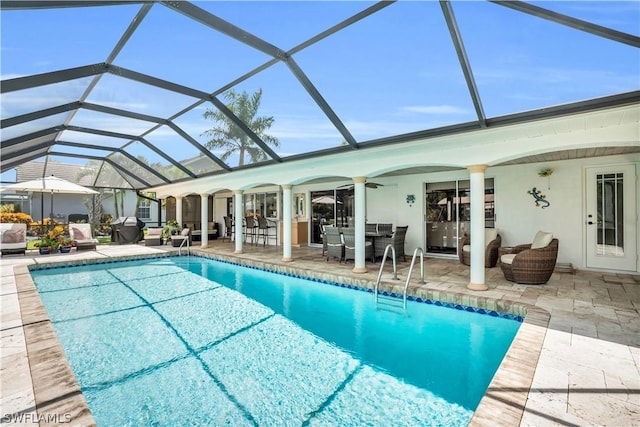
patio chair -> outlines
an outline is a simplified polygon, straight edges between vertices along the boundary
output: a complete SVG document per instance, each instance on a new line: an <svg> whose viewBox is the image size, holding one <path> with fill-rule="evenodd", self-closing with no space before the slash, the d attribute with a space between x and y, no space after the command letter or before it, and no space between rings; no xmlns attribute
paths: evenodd
<svg viewBox="0 0 640 427"><path fill-rule="evenodd" d="M144 240L145 240L145 246L159 246L163 244L163 239L162 235L163 231L163 228L157 227L149 227L148 230Z"/></svg>
<svg viewBox="0 0 640 427"><path fill-rule="evenodd" d="M228 216L224 216L225 232L223 236L223 241L227 240L232 241L234 237L234 228L232 218Z"/></svg>
<svg viewBox="0 0 640 427"><path fill-rule="evenodd" d="M252 243L256 244L258 235L258 230L259 226L255 216L245 216L245 243L248 237Z"/></svg>
<svg viewBox="0 0 640 427"><path fill-rule="evenodd" d="M320 230L320 237L322 241L322 256L324 256L324 255L327 250L327 242L326 235L325 231L326 225L322 224L319 224L318 226Z"/></svg>
<svg viewBox="0 0 640 427"><path fill-rule="evenodd" d="M382 257L384 254L385 249L387 245L392 244L395 250L396 255L396 259L402 256L404 261L406 261L406 257L404 249L405 239L408 226L397 226L395 232L392 237L379 237L375 239L375 258Z"/></svg>
<svg viewBox="0 0 640 427"><path fill-rule="evenodd" d="M27 230L27 225L23 223L2 223L0 226L0 245L1 255L10 254L26 254L27 242L26 238Z"/></svg>
<svg viewBox="0 0 640 427"><path fill-rule="evenodd" d="M70 237L75 245L77 250L88 249L92 249L97 250L98 239L93 238L91 224L87 223L81 223L77 224L69 224L69 231Z"/></svg>
<svg viewBox="0 0 640 427"><path fill-rule="evenodd" d="M389 223L381 223L377 224L377 233L383 236L389 237L393 235L393 225Z"/></svg>
<svg viewBox="0 0 640 427"><path fill-rule="evenodd" d="M375 223L366 223L365 226L365 233L377 234L377 224Z"/></svg>
<svg viewBox="0 0 640 427"><path fill-rule="evenodd" d="M345 228L341 230L344 244L344 258L345 262L350 259L355 260L355 228ZM370 258L375 263L374 253L372 241L365 241L365 259Z"/></svg>
<svg viewBox="0 0 640 427"><path fill-rule="evenodd" d="M501 237L498 232L498 229L494 228L485 228L485 268L490 268L495 267L498 259L498 249L501 245ZM470 265L471 259L471 241L470 236L464 236L459 239L458 250L458 254L460 262L465 265Z"/></svg>
<svg viewBox="0 0 640 427"><path fill-rule="evenodd" d="M257 221L258 226L256 240L262 237L264 247L269 238L273 238L277 240L277 236L276 233L271 234L270 230L277 228L273 225L270 225L269 221L265 218L261 216L257 216L259 217L255 217Z"/></svg>
<svg viewBox="0 0 640 427"><path fill-rule="evenodd" d="M505 278L509 281L524 284L543 284L547 282L551 276L554 270L557 258L559 241L550 233L538 231L531 244L525 244L516 246L510 249L509 253L505 254L500 257L500 266Z"/></svg>
<svg viewBox="0 0 640 427"><path fill-rule="evenodd" d="M340 263L344 257L344 244L342 240L340 228L333 226L325 227L325 235L327 243L327 262L331 258L338 258Z"/></svg>
<svg viewBox="0 0 640 427"><path fill-rule="evenodd" d="M189 245L192 243L191 238L191 229L187 227L183 228L179 235L172 235L171 238L172 246L175 247L180 247L186 239L187 240Z"/></svg>

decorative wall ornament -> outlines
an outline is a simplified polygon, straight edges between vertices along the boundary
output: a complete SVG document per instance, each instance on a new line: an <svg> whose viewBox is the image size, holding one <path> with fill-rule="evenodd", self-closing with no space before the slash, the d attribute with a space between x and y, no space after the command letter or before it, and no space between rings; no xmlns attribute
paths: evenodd
<svg viewBox="0 0 640 427"><path fill-rule="evenodd" d="M550 202L544 199L547 197L543 194L540 193L542 192L535 187L533 187L532 190L529 190L526 192L534 197L536 207L540 207L540 205L543 209L549 206L550 206ZM541 206L541 204L545 204L543 205Z"/></svg>
<svg viewBox="0 0 640 427"><path fill-rule="evenodd" d="M415 195L411 194L410 194L406 196L406 202L409 206L410 208L415 202Z"/></svg>
<svg viewBox="0 0 640 427"><path fill-rule="evenodd" d="M544 168L538 172L538 175L541 177L547 177L548 183L548 189L550 189L550 177L553 173L553 169L549 168Z"/></svg>

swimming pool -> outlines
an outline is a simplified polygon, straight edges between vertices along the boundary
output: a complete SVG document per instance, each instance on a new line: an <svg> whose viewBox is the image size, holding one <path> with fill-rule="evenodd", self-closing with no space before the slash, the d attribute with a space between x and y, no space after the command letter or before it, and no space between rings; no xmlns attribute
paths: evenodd
<svg viewBox="0 0 640 427"><path fill-rule="evenodd" d="M180 424L327 425L391 424L418 425L466 425L520 325L518 321L418 303L408 304L408 316L373 309L373 295L200 258L170 258L35 271L31 274L98 425Z"/></svg>

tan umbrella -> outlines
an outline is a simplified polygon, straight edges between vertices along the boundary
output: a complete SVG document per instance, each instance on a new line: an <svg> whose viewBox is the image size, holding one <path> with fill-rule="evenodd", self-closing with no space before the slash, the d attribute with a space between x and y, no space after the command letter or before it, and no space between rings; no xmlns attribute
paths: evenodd
<svg viewBox="0 0 640 427"><path fill-rule="evenodd" d="M54 176L50 176L48 177L8 185L0 188L0 192L11 190L15 191L32 192L47 193L51 194L51 213L53 213L53 193L76 194L98 194L98 192L91 189ZM42 211L42 217L44 220L44 200L43 198Z"/></svg>

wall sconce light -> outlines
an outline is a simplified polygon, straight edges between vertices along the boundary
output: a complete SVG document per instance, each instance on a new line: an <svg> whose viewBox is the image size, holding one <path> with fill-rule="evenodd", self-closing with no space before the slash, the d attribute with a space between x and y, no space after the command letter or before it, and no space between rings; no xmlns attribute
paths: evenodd
<svg viewBox="0 0 640 427"><path fill-rule="evenodd" d="M415 195L411 194L410 194L406 196L406 202L409 206L410 208L415 202Z"/></svg>

